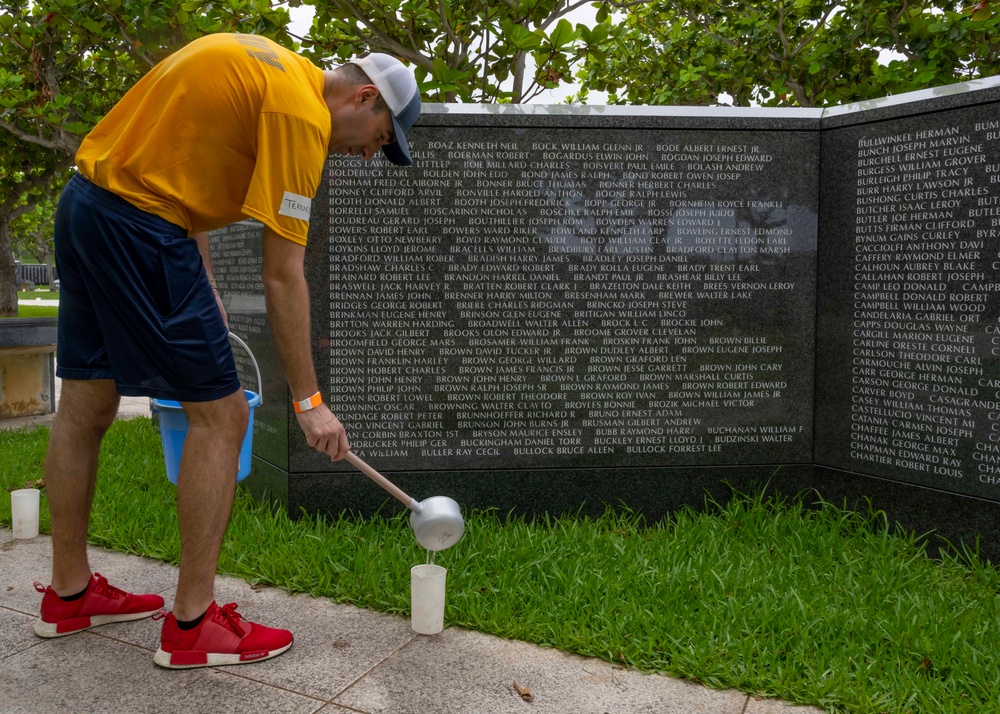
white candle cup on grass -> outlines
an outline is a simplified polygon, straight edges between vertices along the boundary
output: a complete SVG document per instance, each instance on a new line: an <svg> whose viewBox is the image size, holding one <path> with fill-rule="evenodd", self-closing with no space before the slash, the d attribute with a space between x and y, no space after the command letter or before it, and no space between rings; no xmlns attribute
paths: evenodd
<svg viewBox="0 0 1000 714"><path fill-rule="evenodd" d="M443 630L447 570L441 566L430 564L412 566L411 571L411 627L418 634L432 635L439 633Z"/></svg>
<svg viewBox="0 0 1000 714"><path fill-rule="evenodd" d="M13 533L15 539L29 539L38 536L39 530L40 489L19 489L11 492L11 502Z"/></svg>

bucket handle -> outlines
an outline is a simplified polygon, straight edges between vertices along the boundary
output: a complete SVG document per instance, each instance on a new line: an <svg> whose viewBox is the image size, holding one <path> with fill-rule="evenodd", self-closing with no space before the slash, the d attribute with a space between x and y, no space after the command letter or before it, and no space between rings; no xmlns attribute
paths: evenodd
<svg viewBox="0 0 1000 714"><path fill-rule="evenodd" d="M236 342L242 347L243 347L250 356L257 376L257 384L259 391L258 395L260 398L260 406L263 406L263 387L258 362L247 344L240 338L230 331L228 337Z"/></svg>

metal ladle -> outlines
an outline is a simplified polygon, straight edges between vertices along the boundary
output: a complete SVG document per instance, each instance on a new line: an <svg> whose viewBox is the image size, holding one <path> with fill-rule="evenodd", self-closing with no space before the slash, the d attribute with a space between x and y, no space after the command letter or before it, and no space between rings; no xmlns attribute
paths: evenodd
<svg viewBox="0 0 1000 714"><path fill-rule="evenodd" d="M464 522L459 505L451 498L444 496L432 497L419 502L409 496L352 452L348 452L345 459L398 500L411 511L410 518L410 525L419 544L430 551L439 551L449 548L460 540L464 533Z"/></svg>

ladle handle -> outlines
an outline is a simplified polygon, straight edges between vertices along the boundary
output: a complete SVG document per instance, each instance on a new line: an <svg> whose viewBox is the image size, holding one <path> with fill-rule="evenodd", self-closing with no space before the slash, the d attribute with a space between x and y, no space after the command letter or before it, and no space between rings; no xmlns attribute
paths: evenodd
<svg viewBox="0 0 1000 714"><path fill-rule="evenodd" d="M345 459L384 489L408 508L418 513L422 511L420 504L396 486L352 452L349 451L345 457Z"/></svg>

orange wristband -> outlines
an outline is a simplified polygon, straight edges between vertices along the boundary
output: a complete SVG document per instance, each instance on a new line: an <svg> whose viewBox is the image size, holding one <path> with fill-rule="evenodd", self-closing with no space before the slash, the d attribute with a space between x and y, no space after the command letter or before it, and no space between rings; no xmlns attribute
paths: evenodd
<svg viewBox="0 0 1000 714"><path fill-rule="evenodd" d="M296 413L299 413L311 410L319 406L322 402L321 394L317 392L307 399L300 401L293 401L293 406Z"/></svg>

